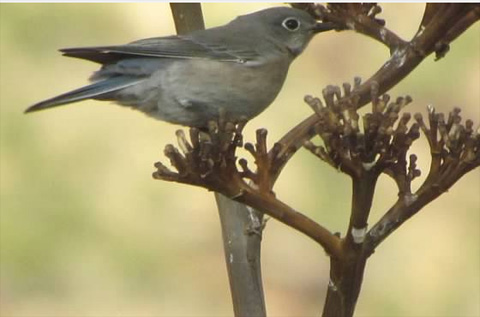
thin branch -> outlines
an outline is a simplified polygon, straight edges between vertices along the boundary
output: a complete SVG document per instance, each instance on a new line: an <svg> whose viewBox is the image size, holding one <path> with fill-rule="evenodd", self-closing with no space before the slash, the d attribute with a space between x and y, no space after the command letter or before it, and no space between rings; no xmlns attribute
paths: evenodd
<svg viewBox="0 0 480 317"><path fill-rule="evenodd" d="M433 7L428 6L428 25L421 27L412 40L396 47L388 61L369 79L364 83L356 87L349 96L346 96L342 102L349 102L354 98L358 98L357 107L362 107L370 101L371 85L378 82L378 94L383 94L402 80L422 62L427 56L436 51L439 56L445 51L441 44L445 45L458 36L480 18L478 13L479 9L479 4L440 4ZM303 121L284 135L279 142L284 150L279 156L288 154L289 158L307 141L315 135L314 127L319 121L318 116L314 114ZM383 33L386 28L379 24L368 23L368 28L365 24L369 17L364 15L361 19L357 17L355 21L356 25L351 29L363 31L368 30L375 26L376 32L371 31L369 36L379 39L372 33ZM312 6L311 13L317 12L319 20L324 17L319 12L320 5L308 4ZM272 178L277 179L288 159L283 164L279 164ZM344 12L350 12L351 8L348 4L335 4L336 8L341 7L346 9L341 11L344 17ZM391 48L396 46L401 41L380 41ZM322 7L322 12L329 12L329 18L333 19L332 15L337 14L340 10L329 10ZM352 13L353 16L359 9L355 9Z"/></svg>
<svg viewBox="0 0 480 317"><path fill-rule="evenodd" d="M379 5L372 3L329 3L326 7L320 4L312 3L292 3L291 6L308 12L314 17L323 21L333 22L337 26L337 30L353 30L359 33L367 36L387 46L392 50L407 43L393 32L385 27L385 21L376 17L382 10Z"/></svg>
<svg viewBox="0 0 480 317"><path fill-rule="evenodd" d="M272 167L267 157L266 134L264 130L258 130L256 146L245 144L246 148L256 160L256 172L251 171L246 164L246 160L238 160L239 164L242 170L238 171L236 149L242 145L242 132L244 124L233 124L219 119L219 123L211 122L207 135L201 135L198 130L194 128L190 129L190 141L187 140L182 130L177 131L179 150L172 145L166 145L165 154L178 172L173 172L160 162L156 163L157 171L153 174L154 178L199 186L218 192L232 199L246 204L305 234L321 245L330 256L337 257L341 256L340 239L316 222L277 199L271 189L271 180L262 176L269 172Z"/></svg>
<svg viewBox="0 0 480 317"><path fill-rule="evenodd" d="M388 95L378 96L378 85L373 84L371 89L372 109L362 117L363 133L360 127L357 99L353 97L353 103L348 97L351 92L350 84L343 84L343 96L340 87L330 86L323 90L324 104L319 98L306 97L306 101L312 108L318 117L319 122L315 127L315 132L323 140L323 145L318 146L308 140L304 146L318 157L338 169L346 173L352 178L353 188L352 208L349 225L345 241L351 247L362 243L366 233L376 182L379 175L387 169L393 170L392 166L404 166L404 158L412 141L418 137L418 127L409 130L406 126L411 116L407 114L400 116L399 112L412 101L410 97L401 98L391 101ZM356 78L354 87L359 84L360 80Z"/></svg>
<svg viewBox="0 0 480 317"><path fill-rule="evenodd" d="M170 5L177 33L181 35L183 34L187 34L193 31L198 30L205 29L202 11L200 3L171 3Z"/></svg>
<svg viewBox="0 0 480 317"><path fill-rule="evenodd" d="M428 176L416 193L410 193L410 181L420 175L415 164L416 159L411 157L410 167L403 166L397 166L397 172L392 174L399 184L400 192L399 199L395 204L372 228L368 234L365 245L366 251L370 253L394 231L423 207L445 192L452 186L464 175L480 165L480 136L479 131L473 131L473 122L469 119L462 125L458 107L449 114L449 120L445 122L443 114L436 114L434 108L429 106L429 129L420 114L415 114L415 119L429 142L432 158L431 164ZM399 176L403 179L407 178L407 182L398 181Z"/></svg>

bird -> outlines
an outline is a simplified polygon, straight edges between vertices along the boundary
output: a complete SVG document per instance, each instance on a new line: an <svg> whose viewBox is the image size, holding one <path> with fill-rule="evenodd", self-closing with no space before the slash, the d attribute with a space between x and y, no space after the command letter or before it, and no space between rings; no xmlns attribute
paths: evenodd
<svg viewBox="0 0 480 317"><path fill-rule="evenodd" d="M136 41L123 45L84 47L60 49L64 56L82 59L100 64L101 68L90 77L91 84L37 103L24 111L28 113L90 99L104 101L112 101L120 105L138 110L156 119L183 126L203 128L207 126L209 121L217 120L221 111L229 121L249 120L258 115L272 103L279 93L284 83L290 65L295 58L301 54L315 34L331 30L336 27L330 22L319 22L306 12L298 9L286 7L274 7L238 17L225 25L192 32L188 34L150 38Z"/></svg>

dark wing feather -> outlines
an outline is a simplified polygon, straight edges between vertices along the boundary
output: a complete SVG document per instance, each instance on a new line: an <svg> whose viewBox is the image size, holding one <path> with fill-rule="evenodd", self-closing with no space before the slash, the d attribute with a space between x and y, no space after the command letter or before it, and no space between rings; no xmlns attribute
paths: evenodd
<svg viewBox="0 0 480 317"><path fill-rule="evenodd" d="M167 37L153 38L137 41L126 45L74 48L61 49L65 56L80 58L103 64L113 63L121 59L135 57L157 57L187 59L209 59L230 62L236 62L243 63L247 61L256 59L258 56L257 52L251 50L228 48L220 44L207 44L198 42L188 37L171 36Z"/></svg>
<svg viewBox="0 0 480 317"><path fill-rule="evenodd" d="M42 110L79 101L94 98L100 98L105 95L131 86L141 82L145 78L121 76L117 76L85 86L38 103L26 109L25 113Z"/></svg>

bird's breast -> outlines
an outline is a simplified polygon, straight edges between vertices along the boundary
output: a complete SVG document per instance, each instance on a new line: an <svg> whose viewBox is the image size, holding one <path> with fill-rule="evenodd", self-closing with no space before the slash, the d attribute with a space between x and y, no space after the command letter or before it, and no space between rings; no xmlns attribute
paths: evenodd
<svg viewBox="0 0 480 317"><path fill-rule="evenodd" d="M236 119L243 115L250 118L258 114L271 104L279 92L284 82L288 69L289 63L279 59L273 59L264 62L246 63L225 62L208 60L192 60L175 62L165 70L165 74L162 74L162 90L172 100L177 100L190 105L194 111L195 104L198 104L210 111L216 111L220 108L224 108L228 114Z"/></svg>

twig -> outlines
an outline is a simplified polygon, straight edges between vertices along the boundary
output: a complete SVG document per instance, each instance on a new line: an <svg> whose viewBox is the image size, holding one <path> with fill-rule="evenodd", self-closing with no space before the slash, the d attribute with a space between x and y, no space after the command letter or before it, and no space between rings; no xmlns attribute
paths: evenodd
<svg viewBox="0 0 480 317"><path fill-rule="evenodd" d="M429 203L445 192L464 175L480 165L480 131L473 131L473 122L469 119L462 125L458 107L450 113L446 123L443 114L436 114L433 107L429 107L429 129L420 114L415 114L415 119L429 142L432 158L429 174L423 184L415 193L411 193L410 182L420 174L415 165L416 157L410 156L410 166L395 166L395 172L389 174L396 180L400 192L399 199L394 205L371 229L366 240L366 252L372 253L376 247L407 220Z"/></svg>
<svg viewBox="0 0 480 317"><path fill-rule="evenodd" d="M256 146L247 143L245 147L256 160L256 171L254 172L248 168L247 161L241 158L237 167L236 149L242 145L242 131L245 123L234 124L220 120L219 123L211 122L206 136L201 136L196 128L190 128L190 141L187 140L182 130L177 131L179 150L172 145L166 145L165 154L178 172L173 172L159 161L155 164L157 171L153 174L153 178L200 186L221 193L230 198L248 205L302 232L323 246L326 252L333 257L340 256L340 240L321 225L293 209L276 198L271 188L272 183L270 178L262 177L275 168L267 158L266 134L264 130L257 131L257 139Z"/></svg>
<svg viewBox="0 0 480 317"><path fill-rule="evenodd" d="M389 60L369 79L364 83L357 86L347 98L358 98L357 107L364 107L370 100L371 83L378 83L378 93L383 94L402 80L422 62L427 56L436 51L440 57L445 51L441 46L449 43L474 23L480 19L479 4L454 4L427 4L425 13L428 14L428 25L419 27L419 31L411 41L398 46L393 52ZM289 158L309 139L315 134L313 127L317 124L319 119L316 115L312 115L285 134L279 141L283 148L289 152ZM363 15L362 19L358 18L354 21L355 25L349 28L364 32L376 25L376 33L380 33L386 28L379 24L369 23L369 27L363 25L364 21L368 21L368 16ZM329 19L340 11L338 7L342 7L340 18L350 11L352 16L359 10L347 4L336 4L334 11L323 8L321 12L329 12ZM310 12L316 14L321 6L317 4L303 4L303 6L311 6ZM277 179L287 161L277 167L276 174L272 175L273 179ZM388 46L390 42L380 41ZM320 19L324 17L320 14L316 16ZM374 38L379 38L368 32ZM389 48L395 47L391 43ZM396 40L391 42L397 44Z"/></svg>

